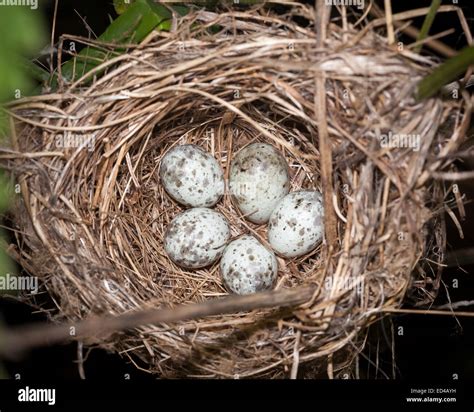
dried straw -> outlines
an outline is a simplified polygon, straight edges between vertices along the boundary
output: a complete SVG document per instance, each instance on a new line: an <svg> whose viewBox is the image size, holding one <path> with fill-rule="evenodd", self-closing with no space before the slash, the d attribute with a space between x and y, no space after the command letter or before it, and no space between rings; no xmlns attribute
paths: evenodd
<svg viewBox="0 0 474 412"><path fill-rule="evenodd" d="M332 172L326 192L331 193L336 238L330 249L326 238L321 247L300 259L279 260L278 292L298 287L312 291L302 304L290 307L242 310L173 323L146 324L127 331L92 337L84 343L96 344L129 357L137 366L165 377L185 376L216 377L297 377L298 365L311 361L334 377L353 360L362 347L366 328L386 312L400 307L405 299L425 303L432 300L439 285L440 265L444 258L445 234L440 212L443 208L444 186L430 176L445 170L462 140L470 109L464 99L445 101L435 98L417 104L412 97L417 82L434 64L429 58L389 47L386 39L371 29L359 31L343 16L343 23L329 23L326 40L317 48L313 9L296 3L291 13L309 21L306 27L296 25L290 16L278 16L265 9L216 13L196 11L180 19L173 33L159 32L95 69L96 79L88 85L86 76L71 85L63 84L60 92L17 101L8 107L17 129L12 146L0 151L1 165L11 170L23 189L14 218L18 244L10 250L24 268L41 279L43 289L52 296L57 307L49 311L53 320L75 322L96 315L117 315L141 310L173 307L185 303L208 303L227 294L216 266L190 272L173 264L164 252L162 239L168 223L182 209L166 195L157 174L162 156L174 145L194 142L211 153L228 173L231 157L246 144L256 141L272 143L284 154L290 166L292 190L322 188L320 165ZM266 228L244 220L227 195L216 207L231 223L233 237L249 232L266 243ZM324 78L328 148L323 149L333 158L320 158L319 141L317 78ZM389 132L420 135L420 149L383 147L380 136ZM81 147L66 148L58 146L59 136L69 133L91 139ZM219 33L209 34L208 27L221 25Z"/></svg>

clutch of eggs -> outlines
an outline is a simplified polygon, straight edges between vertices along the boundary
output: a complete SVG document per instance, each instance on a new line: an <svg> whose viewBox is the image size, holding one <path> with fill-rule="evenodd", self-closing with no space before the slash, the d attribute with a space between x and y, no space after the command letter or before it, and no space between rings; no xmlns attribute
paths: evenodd
<svg viewBox="0 0 474 412"><path fill-rule="evenodd" d="M225 190L224 174L217 160L198 146L189 144L174 147L163 157L160 167L160 176L163 186L169 195L178 202L191 208L178 215L170 222L164 237L164 249L173 262L185 268L195 269L209 266L221 258L220 267L222 278L228 290L234 293L243 295L271 289L277 279L278 265L274 251L282 257L291 258L302 256L314 249L321 240L323 233L323 220L324 214L321 194L316 191L303 190L288 194L290 187L288 166L284 158L273 146L262 143L254 143L245 147L232 160L229 175L229 187L234 203L247 219L257 224L268 223L268 240L273 250L266 249L254 236L245 235L229 243L231 227L223 215L209 208L217 203Z"/></svg>
<svg viewBox="0 0 474 412"><path fill-rule="evenodd" d="M224 192L225 184L223 171L216 159L208 153L196 145L188 144L173 147L161 160L160 171L160 176L162 184L168 194L179 203L185 206L192 207L209 207L213 206L217 203Z"/></svg>
<svg viewBox="0 0 474 412"><path fill-rule="evenodd" d="M271 145L262 143L255 143L249 145L243 149L236 155L231 164L229 179L229 186L232 197L236 205L245 217L254 223L261 224L268 221L273 210L278 203L289 191L290 186L288 168L286 161L282 155Z"/></svg>

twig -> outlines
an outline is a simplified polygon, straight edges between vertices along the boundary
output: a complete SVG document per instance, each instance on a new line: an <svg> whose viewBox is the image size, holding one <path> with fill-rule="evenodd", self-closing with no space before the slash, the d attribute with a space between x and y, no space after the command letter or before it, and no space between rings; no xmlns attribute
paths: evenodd
<svg viewBox="0 0 474 412"><path fill-rule="evenodd" d="M437 309L456 309L460 307L473 306L474 306L474 300L469 301L465 300L464 301L460 301L452 303L450 303L438 306Z"/></svg>
<svg viewBox="0 0 474 412"><path fill-rule="evenodd" d="M50 74L53 74L54 70L53 61L55 48L54 45L54 41L56 25L57 17L58 4L58 0L55 0L54 11L52 25L51 35L50 54L50 59L49 63L50 69Z"/></svg>
<svg viewBox="0 0 474 412"><path fill-rule="evenodd" d="M464 249L455 250L447 254L447 263L446 261L448 267L458 267L462 265L474 264L474 248L462 248Z"/></svg>
<svg viewBox="0 0 474 412"><path fill-rule="evenodd" d="M393 21L393 15L391 5L391 0L385 0L384 5L385 3L385 12L386 18L387 34L388 44L392 44L396 41L395 40Z"/></svg>
<svg viewBox="0 0 474 412"><path fill-rule="evenodd" d="M328 355L327 374L329 379L332 380L334 379L334 366L333 357L333 353L332 353Z"/></svg>
<svg viewBox="0 0 474 412"><path fill-rule="evenodd" d="M317 47L322 48L326 39L327 35L327 26L329 19L331 9L331 5L326 5L324 0L316 0L315 6L316 10L316 16L315 27L317 31Z"/></svg>
<svg viewBox="0 0 474 412"><path fill-rule="evenodd" d="M330 250L336 246L337 238L337 220L332 201L333 197L332 160L332 150L329 139L327 119L326 100L325 77L324 73L319 73L316 77L315 112L318 124L319 144L319 149L321 157L321 177L324 202L325 220L325 231L328 250ZM326 34L326 28L330 12L330 7L325 4L324 0L317 0L316 9L318 35L317 38L317 44L318 48L323 47Z"/></svg>
<svg viewBox="0 0 474 412"><path fill-rule="evenodd" d="M416 17L426 9L416 10L418 14L411 16L407 16L406 13L398 13L392 16L394 26L399 29L405 34L414 39L418 39L420 31L416 28L411 26L406 27L402 27L403 23L401 21L408 18ZM446 57L451 57L457 54L456 50L437 40L433 40L426 41L426 46ZM372 21L368 26L376 27L383 24L385 20L383 11L374 3L370 13L379 19ZM439 11L446 11L442 6ZM427 8L425 12L429 12Z"/></svg>
<svg viewBox="0 0 474 412"><path fill-rule="evenodd" d="M431 176L435 179L452 181L467 180L474 179L474 171L467 171L463 172L433 172Z"/></svg>
<svg viewBox="0 0 474 412"><path fill-rule="evenodd" d="M298 370L299 366L299 345L301 337L301 332L299 329L296 333L294 348L293 353L293 361L290 378L293 379L297 379Z"/></svg>
<svg viewBox="0 0 474 412"><path fill-rule="evenodd" d="M229 314L258 309L296 306L302 304L311 299L316 286L311 285L297 288L265 292L243 296L232 296L203 303L177 306L173 308L138 311L117 316L96 317L87 319L76 323L53 325L37 324L23 326L4 331L3 339L0 343L0 355L9 357L34 347L54 344L80 338L91 337L103 337L108 334L129 329L148 324L170 323L216 315Z"/></svg>
<svg viewBox="0 0 474 412"><path fill-rule="evenodd" d="M470 312L455 311L435 310L430 309L426 310L412 309L407 309L387 308L383 308L382 311L388 313L399 313L408 314L431 315L442 315L446 316L469 317L474 317L474 311Z"/></svg>
<svg viewBox="0 0 474 412"><path fill-rule="evenodd" d="M456 29L452 28L428 37L426 37L422 39L410 44L406 46L409 50L410 49L416 50L418 46L422 47L422 46L430 41L430 40L437 39L447 36L454 33Z"/></svg>
<svg viewBox="0 0 474 412"><path fill-rule="evenodd" d="M84 367L83 347L83 342L78 340L77 345L77 354L78 360L77 358L79 377L80 375L80 379L84 380L86 379Z"/></svg>

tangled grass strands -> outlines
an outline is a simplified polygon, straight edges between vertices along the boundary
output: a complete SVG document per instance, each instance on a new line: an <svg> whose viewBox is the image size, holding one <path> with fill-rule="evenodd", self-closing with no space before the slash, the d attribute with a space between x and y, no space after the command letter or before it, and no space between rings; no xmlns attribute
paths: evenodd
<svg viewBox="0 0 474 412"><path fill-rule="evenodd" d="M435 297L445 250L444 207L444 185L436 176L447 172L463 140L471 106L466 95L455 101L436 97L417 104L413 96L416 84L435 63L408 50L397 52L371 26L354 27L346 15L345 29L330 21L325 42L316 48L315 11L300 4L293 12L309 20L306 27L296 25L289 15L280 17L263 9L217 13L194 11L178 20L175 31L154 33L143 42L96 68L98 77L89 85L86 75L58 92L12 102L7 108L17 128L10 147L0 148L0 163L19 181L22 191L12 216L19 242L10 248L11 253L32 275L40 277L43 289L53 298L57 308L44 307L53 321L79 325L91 319L130 317L148 309L177 311L194 304L215 308L227 294L216 265L191 272L174 265L165 253L162 238L170 220L182 210L164 191L157 176L161 159L172 146L192 142L211 152L227 173L232 157L244 146L254 141L268 142L282 152L289 165L292 189L322 189L322 165L328 155L319 141L324 138L331 154L328 208L334 208L333 229L336 235L329 249L327 237L319 248L299 258L279 261L279 278L272 298L304 290L303 299L272 306L235 307L230 313L207 312L188 320L168 318L149 323L121 325L105 335L92 333L80 337L85 346L95 344L126 356L139 367L164 377L304 377L304 364L311 364L317 377L328 373L335 378L346 372L364 345L367 326L407 301L429 303ZM267 228L250 223L237 211L228 195L215 207L230 221L233 237L249 232L264 241ZM314 115L324 90L326 116ZM314 78L324 76L323 88L317 94ZM214 35L199 25L220 26ZM394 27L405 16L392 15ZM40 302L30 295L24 297L36 306ZM393 140L393 136L409 136L413 140ZM320 135L327 122L326 137Z"/></svg>

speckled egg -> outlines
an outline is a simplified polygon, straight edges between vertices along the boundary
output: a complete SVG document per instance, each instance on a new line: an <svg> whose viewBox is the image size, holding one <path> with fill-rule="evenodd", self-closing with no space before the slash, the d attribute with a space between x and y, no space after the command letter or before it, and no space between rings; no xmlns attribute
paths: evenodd
<svg viewBox="0 0 474 412"><path fill-rule="evenodd" d="M268 144L258 143L254 143L244 148L236 155L231 164L229 179L229 186L232 197L236 205L249 221L259 224L267 222L273 210L278 203L289 191L290 186L288 168L287 164L283 156L272 146Z"/></svg>
<svg viewBox="0 0 474 412"><path fill-rule="evenodd" d="M278 267L277 261L274 253L263 246L254 236L245 235L229 243L225 250L220 264L221 274L226 285L229 290L237 294L244 295L266 290L271 289L277 277Z"/></svg>
<svg viewBox="0 0 474 412"><path fill-rule="evenodd" d="M223 171L215 158L201 148L195 145L189 144L173 147L163 158L160 165L160 176L163 187L172 198L181 204L190 207L210 207L216 204L224 192L225 184Z"/></svg>
<svg viewBox="0 0 474 412"><path fill-rule="evenodd" d="M323 234L323 218L324 214L321 194L316 191L298 191L289 194L282 199L273 211L269 221L268 232L268 236L269 242L273 249L280 255L288 258L301 256L309 252L315 248L322 238Z"/></svg>
<svg viewBox="0 0 474 412"><path fill-rule="evenodd" d="M174 218L170 223L164 237L164 247L166 252L172 261L185 268L201 268L210 265L221 257L226 245L230 238L230 228L228 223L223 215L211 209L205 208L193 208L185 211Z"/></svg>

